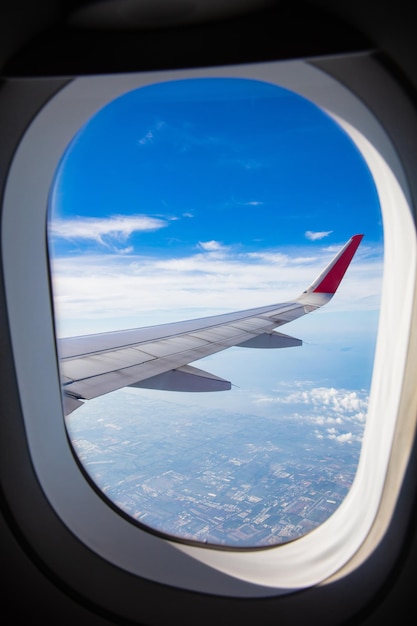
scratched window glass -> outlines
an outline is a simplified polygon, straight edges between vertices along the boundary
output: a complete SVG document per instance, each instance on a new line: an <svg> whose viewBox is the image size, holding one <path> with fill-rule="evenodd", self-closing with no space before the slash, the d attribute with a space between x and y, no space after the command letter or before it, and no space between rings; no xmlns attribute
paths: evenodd
<svg viewBox="0 0 417 626"><path fill-rule="evenodd" d="M291 541L317 527L339 507L353 482L359 458L368 405L379 312L383 256L383 232L379 201L372 176L355 144L326 112L296 93L266 82L239 78L199 78L151 84L123 94L96 113L75 136L60 161L50 195L48 241L67 431L83 469L100 493L133 522L175 540L236 548L263 547Z"/></svg>

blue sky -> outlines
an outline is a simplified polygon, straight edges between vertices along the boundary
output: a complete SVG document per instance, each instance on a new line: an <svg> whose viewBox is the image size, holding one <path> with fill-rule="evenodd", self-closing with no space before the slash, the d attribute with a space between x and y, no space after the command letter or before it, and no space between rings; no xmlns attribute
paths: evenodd
<svg viewBox="0 0 417 626"><path fill-rule="evenodd" d="M305 393L324 407L357 407L362 417L364 399L369 389L376 332L382 269L383 239L380 210L374 183L357 148L334 121L312 103L291 92L268 83L246 79L213 78L170 81L145 87L125 94L102 109L81 129L62 157L51 192L49 234L58 334L71 335L141 326L285 301L301 293L351 235L363 232L364 239L335 298L325 308L285 327L283 331L305 340L304 347L274 351L232 349L196 364L230 380L237 386L230 392L202 395L205 406L224 407L227 401L234 410L273 412L284 406L289 415L307 403L294 393L304 385ZM197 402L187 394L174 394L175 402Z"/></svg>
<svg viewBox="0 0 417 626"><path fill-rule="evenodd" d="M341 242L356 232L364 232L369 244L381 239L376 193L363 161L354 145L326 114L304 99L288 91L264 82L240 79L189 79L158 84L138 89L119 98L99 112L78 134L63 157L52 194L53 220L71 220L75 230L77 218L89 219L90 234L59 241L58 253L99 248L106 244L110 250L143 252L164 257L186 253L200 242L215 241L225 246L244 247L245 251L297 247L306 243L306 232L314 242L314 233L329 233L328 242ZM124 216L126 229L114 222L115 231L100 229L99 219L120 219Z"/></svg>

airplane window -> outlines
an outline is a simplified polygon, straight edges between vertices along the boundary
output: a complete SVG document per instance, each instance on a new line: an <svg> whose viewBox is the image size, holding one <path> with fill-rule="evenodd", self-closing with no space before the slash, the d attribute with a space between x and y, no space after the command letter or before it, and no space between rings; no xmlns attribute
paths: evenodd
<svg viewBox="0 0 417 626"><path fill-rule="evenodd" d="M233 548L258 548L286 543L315 529L333 514L345 498L355 478L367 414L379 314L383 258L383 232L380 204L373 177L355 143L336 121L314 103L290 90L259 79L212 77L165 81L128 91L99 110L76 134L59 162L50 195L48 233L51 274L68 434L81 465L102 494L130 519L157 533L181 541ZM323 308L303 306L303 314L274 317L279 335L262 332L262 337L275 337L274 349L263 349L260 340L232 341L223 334L222 315L297 300L352 236L364 235L335 294ZM146 346L130 344L130 329L155 327ZM91 367L98 367L96 377L112 377L84 393ZM214 328L208 340L199 322L187 327L180 323L202 318ZM179 364L168 351L175 340L178 352L194 355ZM123 369L124 380L116 384L111 371ZM109 356L109 345L118 337L117 350ZM138 351L142 375L135 379ZM175 337L170 334L170 324L175 322ZM246 321L245 332L256 332ZM242 322L232 322L241 333Z"/></svg>
<svg viewBox="0 0 417 626"><path fill-rule="evenodd" d="M407 133L413 119L407 99L372 54L343 57L119 75L105 75L12 83L23 101L42 99L14 154L6 184L2 216L2 254L8 317L24 428L33 468L47 500L74 537L105 561L140 578L197 592L240 597L276 596L349 576L380 545L397 509L413 441L415 388L411 334L416 256ZM110 123L118 107L131 131ZM194 116L180 118L186 103ZM275 512L282 514L271 535ZM207 529L200 524L213 511Z"/></svg>

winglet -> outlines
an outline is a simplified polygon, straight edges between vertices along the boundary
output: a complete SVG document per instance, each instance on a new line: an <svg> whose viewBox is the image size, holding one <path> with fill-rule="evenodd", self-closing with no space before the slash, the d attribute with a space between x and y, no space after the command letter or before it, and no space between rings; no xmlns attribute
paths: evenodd
<svg viewBox="0 0 417 626"><path fill-rule="evenodd" d="M304 293L308 294L315 293L323 293L333 295L336 291L363 237L363 234L357 234L352 237L343 247L340 251Z"/></svg>

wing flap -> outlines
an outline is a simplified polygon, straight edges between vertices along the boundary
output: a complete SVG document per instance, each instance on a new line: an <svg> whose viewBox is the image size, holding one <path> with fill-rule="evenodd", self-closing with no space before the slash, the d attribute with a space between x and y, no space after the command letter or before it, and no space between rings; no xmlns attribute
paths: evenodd
<svg viewBox="0 0 417 626"><path fill-rule="evenodd" d="M228 390L231 388L231 382L203 370L190 366L184 366L184 367L168 371L152 377L140 382L132 384L129 386L138 388L155 389L172 391L193 392L208 392Z"/></svg>
<svg viewBox="0 0 417 626"><path fill-rule="evenodd" d="M271 349L293 347L302 345L302 340L296 338L282 333L272 332L270 333L265 333L255 336L239 345L239 347L257 348L266 349Z"/></svg>

